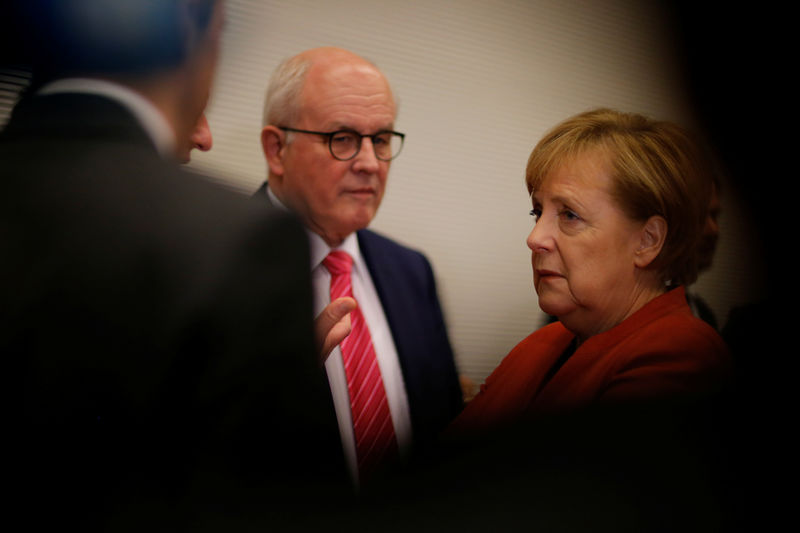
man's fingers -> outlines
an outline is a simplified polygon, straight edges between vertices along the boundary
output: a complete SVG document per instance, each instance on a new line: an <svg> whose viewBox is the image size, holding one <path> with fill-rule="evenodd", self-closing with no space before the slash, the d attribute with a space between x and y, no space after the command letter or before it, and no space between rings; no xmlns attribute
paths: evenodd
<svg viewBox="0 0 800 533"><path fill-rule="evenodd" d="M357 307L357 303L353 298L347 297L341 297L328 304L315 320L315 334L318 346L320 346L320 355L322 362L326 359L335 346L336 346L350 333L351 325L349 314Z"/></svg>

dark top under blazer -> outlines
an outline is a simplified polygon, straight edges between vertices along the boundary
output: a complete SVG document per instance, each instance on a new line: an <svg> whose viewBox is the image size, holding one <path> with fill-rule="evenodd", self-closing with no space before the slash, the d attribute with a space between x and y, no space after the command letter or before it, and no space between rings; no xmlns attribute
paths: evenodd
<svg viewBox="0 0 800 533"><path fill-rule="evenodd" d="M313 343L311 295L306 234L294 217L260 205L160 158L145 131L126 109L110 99L93 95L62 94L29 97L18 105L0 137L0 182L4 188L0 218L0 347L14 394L15 426L6 433L15 469L9 478L28 524L49 516L62 522L115 529L102 521L117 516L135 531L135 520L167 527L162 510L186 509L194 497L204 511L219 509L238 517L237 507L251 504L265 511L278 495L308 502L307 486L300 490L299 481L332 468L346 480L332 403ZM190 529L196 508L180 523ZM255 498L256 490L273 491Z"/></svg>
<svg viewBox="0 0 800 533"><path fill-rule="evenodd" d="M464 407L453 354L438 296L433 271L429 262L424 255L370 230L365 229L357 232L359 246L375 286L388 322L398 355L407 394L415 443L428 445ZM265 182L254 195L269 200Z"/></svg>

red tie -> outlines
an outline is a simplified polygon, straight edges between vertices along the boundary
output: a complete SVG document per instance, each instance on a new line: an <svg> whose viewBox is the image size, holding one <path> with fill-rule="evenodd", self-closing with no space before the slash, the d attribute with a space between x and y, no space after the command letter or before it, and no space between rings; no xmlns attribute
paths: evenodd
<svg viewBox="0 0 800 533"><path fill-rule="evenodd" d="M356 308L351 314L351 333L340 343L349 391L358 465L359 476L364 482L383 461L397 455L397 442L380 371L369 331L360 308ZM352 258L346 253L341 251L333 251L322 262L331 274L331 300L345 296L353 297L351 281Z"/></svg>

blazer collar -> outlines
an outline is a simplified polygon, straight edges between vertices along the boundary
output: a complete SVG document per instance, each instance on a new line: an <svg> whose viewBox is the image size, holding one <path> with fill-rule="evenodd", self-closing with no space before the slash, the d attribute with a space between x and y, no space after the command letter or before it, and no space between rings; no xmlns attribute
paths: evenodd
<svg viewBox="0 0 800 533"><path fill-rule="evenodd" d="M142 95L123 85L105 80L86 78L67 78L54 81L43 86L36 94L43 96L57 94L84 94L104 97L114 101L126 108L136 119L148 135L162 157L173 157L176 140L174 130L162 113L155 105Z"/></svg>

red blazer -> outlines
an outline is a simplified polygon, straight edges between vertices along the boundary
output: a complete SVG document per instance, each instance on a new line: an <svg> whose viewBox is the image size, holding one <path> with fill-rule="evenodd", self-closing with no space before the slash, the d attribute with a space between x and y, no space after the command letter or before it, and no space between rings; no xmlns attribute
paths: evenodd
<svg viewBox="0 0 800 533"><path fill-rule="evenodd" d="M693 316L687 303L683 287L678 287L653 300L614 328L591 337L581 344L549 381L544 382L548 372L574 339L574 335L558 322L537 330L517 345L486 380L479 393L450 427L448 433L485 429L532 415L572 410L598 403L675 397L707 391L726 379L729 371L729 356L727 348L720 336L705 322Z"/></svg>

